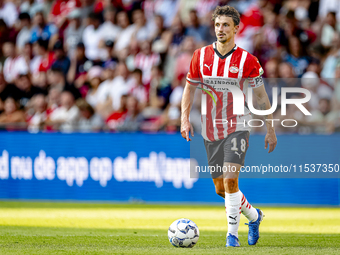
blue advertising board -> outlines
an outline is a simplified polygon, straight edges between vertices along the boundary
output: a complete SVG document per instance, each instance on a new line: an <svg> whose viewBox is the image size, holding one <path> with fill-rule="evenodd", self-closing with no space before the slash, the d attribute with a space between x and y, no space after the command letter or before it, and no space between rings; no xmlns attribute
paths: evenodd
<svg viewBox="0 0 340 255"><path fill-rule="evenodd" d="M122 201L171 202L223 202L222 198L215 194L213 183L210 178L190 178L190 143L186 142L179 134L105 133L74 134L48 133L31 134L24 132L2 132L0 136L0 199L21 199ZM258 204L324 205L339 205L339 178L240 178L240 188L251 203ZM247 153L246 164L274 163L299 165L311 162L339 164L339 155L335 149L340 141L340 136L309 136L287 135L278 137L278 145L274 153L268 154L264 148L264 136L254 134L250 139L250 147ZM206 164L206 157L203 145L202 138L196 135L195 141L191 146L201 147L198 163Z"/></svg>

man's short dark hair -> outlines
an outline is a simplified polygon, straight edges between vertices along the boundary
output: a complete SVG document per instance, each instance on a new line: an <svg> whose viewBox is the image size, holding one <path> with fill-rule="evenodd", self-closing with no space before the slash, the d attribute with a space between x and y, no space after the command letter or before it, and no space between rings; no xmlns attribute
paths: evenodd
<svg viewBox="0 0 340 255"><path fill-rule="evenodd" d="M59 67L52 66L50 70L55 73L57 73L63 75L64 75L63 69Z"/></svg>
<svg viewBox="0 0 340 255"><path fill-rule="evenodd" d="M235 26L239 25L240 21L240 15L238 11L233 7L226 5L224 6L217 6L212 15L212 19L214 22L216 18L220 16L224 16L231 17L233 20Z"/></svg>
<svg viewBox="0 0 340 255"><path fill-rule="evenodd" d="M95 112L95 111L91 105L87 103L87 101L83 99L78 99L76 102L76 104L81 111L86 110L90 112L92 116Z"/></svg>
<svg viewBox="0 0 340 255"><path fill-rule="evenodd" d="M31 20L30 15L26 12L22 12L24 13L20 13L18 17L20 21L21 20L29 20L30 21Z"/></svg>
<svg viewBox="0 0 340 255"><path fill-rule="evenodd" d="M138 74L142 76L143 74L142 70L137 68L131 73L136 74Z"/></svg>
<svg viewBox="0 0 340 255"><path fill-rule="evenodd" d="M152 69L156 69L158 71L162 73L163 71L163 65L161 64L156 65L152 66Z"/></svg>
<svg viewBox="0 0 340 255"><path fill-rule="evenodd" d="M37 40L37 43L38 45L46 50L48 49L49 40L48 42L48 40L44 40L40 38Z"/></svg>
<svg viewBox="0 0 340 255"><path fill-rule="evenodd" d="M114 6L110 6L110 7L104 9L104 14L110 12L116 12L116 8Z"/></svg>
<svg viewBox="0 0 340 255"><path fill-rule="evenodd" d="M108 47L112 48L114 46L114 42L112 40L108 40L105 42L105 46Z"/></svg>
<svg viewBox="0 0 340 255"><path fill-rule="evenodd" d="M54 45L53 48L53 50L63 50L63 42L61 40L57 40Z"/></svg>
<svg viewBox="0 0 340 255"><path fill-rule="evenodd" d="M101 21L101 15L97 13L93 12L91 12L88 16L88 18L99 21Z"/></svg>
<svg viewBox="0 0 340 255"><path fill-rule="evenodd" d="M15 41L11 40L7 39L9 40L6 40L2 43L8 43L14 46L15 46Z"/></svg>
<svg viewBox="0 0 340 255"><path fill-rule="evenodd" d="M85 46L83 42L78 42L76 46L78 48L85 49Z"/></svg>
<svg viewBox="0 0 340 255"><path fill-rule="evenodd" d="M19 80L21 78L26 78L30 79L29 75L26 73L20 73L18 76Z"/></svg>
<svg viewBox="0 0 340 255"><path fill-rule="evenodd" d="M334 11L330 11L330 13L329 11L327 15L332 15L335 19L336 17L336 12Z"/></svg>
<svg viewBox="0 0 340 255"><path fill-rule="evenodd" d="M144 10L140 8L137 8L132 11L133 12L140 12L144 13Z"/></svg>

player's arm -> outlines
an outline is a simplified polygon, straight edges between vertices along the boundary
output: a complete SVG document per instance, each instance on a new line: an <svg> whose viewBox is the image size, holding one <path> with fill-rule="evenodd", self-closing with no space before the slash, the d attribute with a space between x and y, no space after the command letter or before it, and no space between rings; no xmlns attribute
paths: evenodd
<svg viewBox="0 0 340 255"><path fill-rule="evenodd" d="M264 85L261 85L261 86L254 88L253 89L256 99L258 105L261 111L262 110L267 110L271 108L271 105L267 94ZM265 139L265 149L267 149L269 143L269 149L268 153L272 152L275 148L277 143L277 140L274 127L272 126L273 121L264 121L266 122L267 132ZM271 114L264 116L266 120L272 120L273 118L272 114Z"/></svg>
<svg viewBox="0 0 340 255"><path fill-rule="evenodd" d="M187 141L191 141L191 138L189 137L190 131L192 136L194 136L192 124L191 126L189 119L190 113L193 103L196 88L193 86L191 86L189 82L186 82L186 86L185 86L182 98L181 105L181 133L182 137L186 139Z"/></svg>
<svg viewBox="0 0 340 255"><path fill-rule="evenodd" d="M190 137L189 136L191 131L191 135L194 136L192 124L191 126L189 119L190 113L193 103L195 92L196 86L189 85L191 81L195 83L196 80L200 78L199 69L199 50L195 50L195 51L191 60L189 71L187 75L187 81L184 90L181 103L181 133L182 137L186 139L187 141L191 141Z"/></svg>

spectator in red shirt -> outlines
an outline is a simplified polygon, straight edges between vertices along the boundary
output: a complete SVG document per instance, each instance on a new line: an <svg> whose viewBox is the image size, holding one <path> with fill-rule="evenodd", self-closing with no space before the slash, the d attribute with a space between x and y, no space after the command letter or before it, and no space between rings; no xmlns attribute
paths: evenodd
<svg viewBox="0 0 340 255"><path fill-rule="evenodd" d="M235 39L235 42L238 46L243 48L251 53L253 53L254 48L253 45L253 37L259 30L263 25L264 24L264 20L262 12L262 9L266 6L267 2L268 1L255 1L255 3L250 5L249 6L245 12L243 13L241 17L239 30Z"/></svg>
<svg viewBox="0 0 340 255"><path fill-rule="evenodd" d="M117 126L118 125L123 121L126 115L127 111L127 95L122 95L121 97L120 104L121 104L119 109L116 111L115 111L107 118L106 123L110 130L115 130Z"/></svg>
<svg viewBox="0 0 340 255"><path fill-rule="evenodd" d="M54 53L48 51L48 42L47 40L39 39L35 42L35 46L38 56L39 54L42 58L41 59L41 63L38 69L39 72L47 72L51 67L54 60Z"/></svg>
<svg viewBox="0 0 340 255"><path fill-rule="evenodd" d="M80 8L81 6L81 1L79 0L57 0L52 7L49 19L51 19L49 20L58 26L59 30L59 36L63 36L64 31L69 23L67 18L68 14L76 8Z"/></svg>
<svg viewBox="0 0 340 255"><path fill-rule="evenodd" d="M144 83L147 84L150 82L151 78L151 70L152 66L157 65L160 63L160 55L151 51L151 46L149 42L148 41L144 41L140 43L141 52L136 55L136 56L134 60L134 64L135 68L138 68L142 70L143 74L143 78L142 78Z"/></svg>

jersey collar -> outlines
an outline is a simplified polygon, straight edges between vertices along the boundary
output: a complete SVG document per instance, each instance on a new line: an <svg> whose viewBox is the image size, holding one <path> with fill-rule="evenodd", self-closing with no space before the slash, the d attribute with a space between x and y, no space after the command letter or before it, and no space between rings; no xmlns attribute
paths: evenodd
<svg viewBox="0 0 340 255"><path fill-rule="evenodd" d="M224 55L222 55L218 52L216 44L216 42L213 43L213 48L215 52L218 56L219 58L224 59L228 57L230 55L237 49L237 45L235 44L234 48Z"/></svg>

